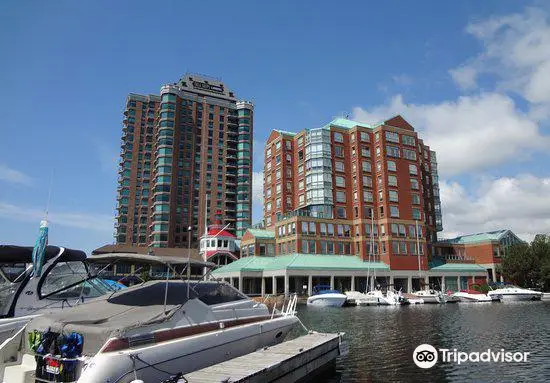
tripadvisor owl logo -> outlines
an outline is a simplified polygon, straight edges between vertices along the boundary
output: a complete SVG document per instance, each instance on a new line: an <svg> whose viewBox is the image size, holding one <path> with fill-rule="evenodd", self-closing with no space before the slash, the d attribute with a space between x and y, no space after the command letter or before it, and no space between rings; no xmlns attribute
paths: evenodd
<svg viewBox="0 0 550 383"><path fill-rule="evenodd" d="M432 346L428 344L422 344L417 346L413 353L413 360L416 365L421 368L426 369L433 367L437 363L438 359L438 353L436 349Z"/></svg>
<svg viewBox="0 0 550 383"><path fill-rule="evenodd" d="M528 362L529 352L512 352L502 349L495 351L488 349L484 351L465 352L454 349L447 349L441 348L438 350L434 347L428 344L421 344L413 351L413 362L419 367L425 369L431 368L437 363L439 358L444 363L455 363L459 365L463 363L523 363Z"/></svg>

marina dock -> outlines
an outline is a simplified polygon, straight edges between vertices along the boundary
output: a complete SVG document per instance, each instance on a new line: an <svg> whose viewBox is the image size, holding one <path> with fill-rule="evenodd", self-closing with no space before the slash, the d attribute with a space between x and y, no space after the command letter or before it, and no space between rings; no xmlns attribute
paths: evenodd
<svg viewBox="0 0 550 383"><path fill-rule="evenodd" d="M333 365L337 356L347 354L347 343L342 341L343 333L332 334L311 332L311 333L283 343L270 347L212 366L196 371L185 376L188 383L223 382L239 382L256 383L277 382L281 383L294 382L307 378L309 380Z"/></svg>

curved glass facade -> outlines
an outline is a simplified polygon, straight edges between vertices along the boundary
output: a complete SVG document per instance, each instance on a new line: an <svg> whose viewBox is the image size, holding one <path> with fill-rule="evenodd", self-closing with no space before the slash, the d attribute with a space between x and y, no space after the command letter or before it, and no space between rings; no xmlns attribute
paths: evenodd
<svg viewBox="0 0 550 383"><path fill-rule="evenodd" d="M332 171L330 130L320 128L310 130L306 133L305 144L306 205L333 205Z"/></svg>

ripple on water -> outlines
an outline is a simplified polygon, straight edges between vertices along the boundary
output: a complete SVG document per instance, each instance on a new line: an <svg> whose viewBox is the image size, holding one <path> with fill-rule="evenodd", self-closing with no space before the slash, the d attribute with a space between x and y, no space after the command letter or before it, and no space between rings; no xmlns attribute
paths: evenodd
<svg viewBox="0 0 550 383"><path fill-rule="evenodd" d="M325 382L366 382L417 381L460 382L464 381L495 382L517 381L544 382L550 374L550 302L524 302L516 303L425 305L398 307L366 307L324 308L300 306L298 310L299 317L308 328L323 332L346 332L351 351L347 357L338 359L336 373L326 378ZM520 365L516 363L469 363L465 364L439 363L431 369L425 370L416 367L412 360L412 352L421 343L428 343L437 348L455 349L466 352L504 349L510 351L530 352L529 361Z"/></svg>

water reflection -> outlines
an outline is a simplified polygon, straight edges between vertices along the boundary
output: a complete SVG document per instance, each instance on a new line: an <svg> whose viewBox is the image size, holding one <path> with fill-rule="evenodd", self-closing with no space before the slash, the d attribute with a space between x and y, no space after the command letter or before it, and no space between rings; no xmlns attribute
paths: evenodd
<svg viewBox="0 0 550 383"><path fill-rule="evenodd" d="M442 382L475 381L492 382L515 381L545 381L550 374L550 302L425 305L399 307L367 307L323 308L300 306L298 310L300 319L309 328L323 332L346 332L350 347L350 355L337 361L336 373L325 378L325 382L435 381ZM437 348L445 348L468 352L473 351L500 350L530 352L529 361L520 365L512 363L471 363L467 364L439 363L431 369L424 370L416 367L411 358L415 347L427 342Z"/></svg>

